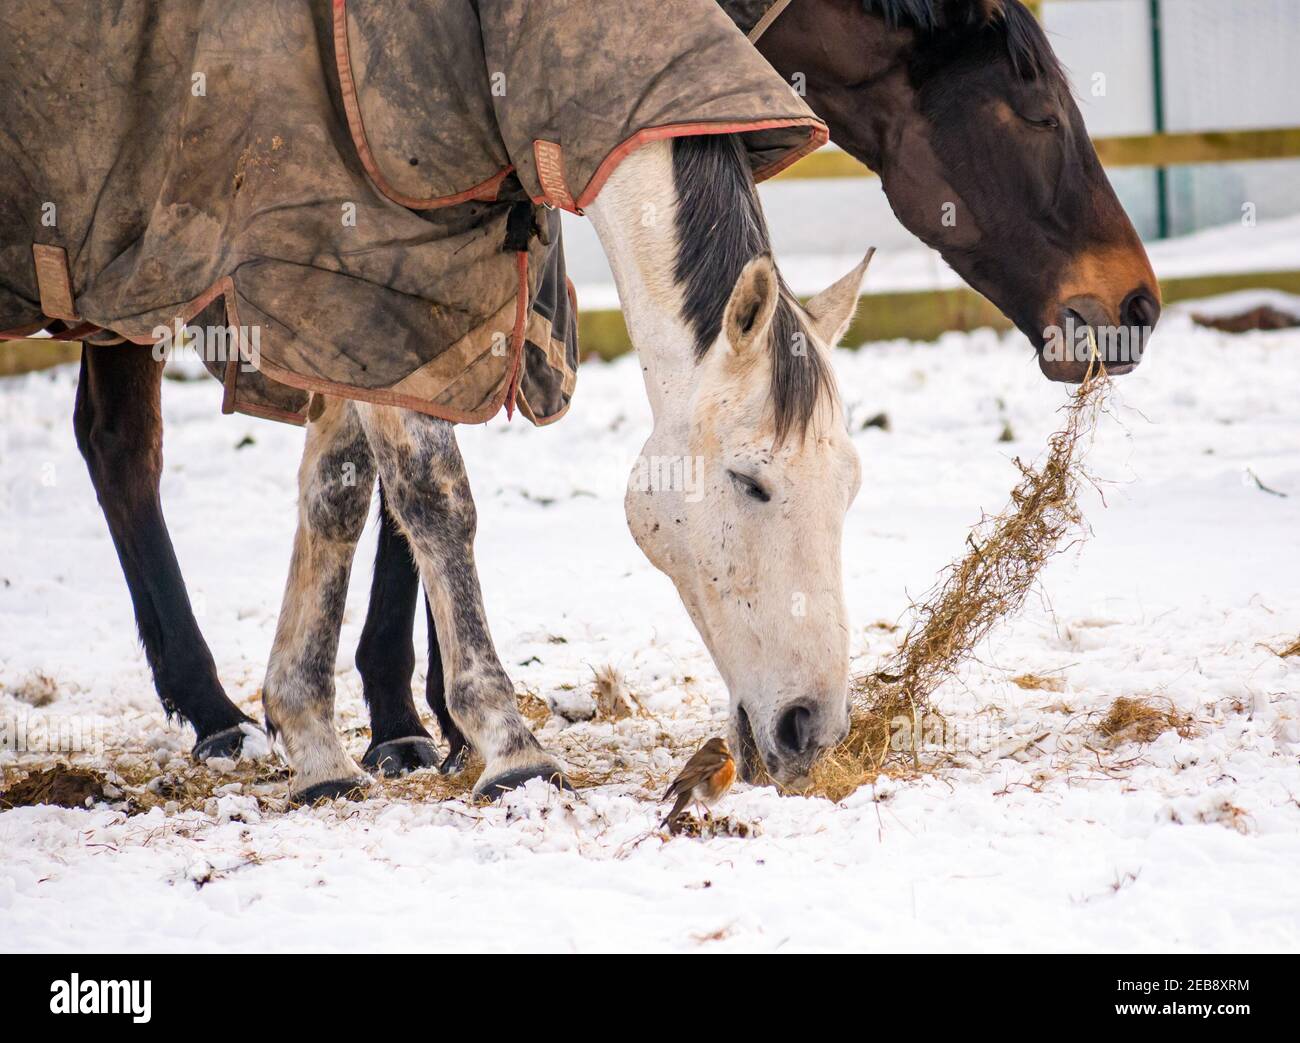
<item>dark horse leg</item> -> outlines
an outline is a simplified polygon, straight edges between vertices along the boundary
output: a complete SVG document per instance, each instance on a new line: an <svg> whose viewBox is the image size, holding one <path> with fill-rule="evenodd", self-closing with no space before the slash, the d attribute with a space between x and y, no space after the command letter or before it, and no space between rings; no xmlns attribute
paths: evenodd
<svg viewBox="0 0 1300 1043"><path fill-rule="evenodd" d="M162 511L159 489L162 466L161 382L163 366L148 347L128 345L84 346L74 416L76 437L116 547L132 599L138 629L159 696L168 715L179 714L195 728L197 736L193 757L237 756L245 737L240 725L253 723L227 698L218 679L215 664L194 616Z"/></svg>
<svg viewBox="0 0 1300 1043"><path fill-rule="evenodd" d="M411 683L415 662L412 633L420 587L419 576L408 542L388 512L382 481L380 485L380 533L366 621L355 660L371 716L372 742L361 763L367 770L394 776L438 763L437 749L420 719L412 697ZM429 661L425 695L450 749L439 769L444 773L453 773L463 768L468 752L467 742L447 710L441 654L431 610L424 599L429 639Z"/></svg>

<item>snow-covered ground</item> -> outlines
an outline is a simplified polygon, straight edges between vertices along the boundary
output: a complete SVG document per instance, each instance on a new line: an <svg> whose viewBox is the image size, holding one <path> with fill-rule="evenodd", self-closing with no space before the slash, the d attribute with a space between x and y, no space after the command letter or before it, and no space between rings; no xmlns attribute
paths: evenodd
<svg viewBox="0 0 1300 1043"><path fill-rule="evenodd" d="M635 361L584 366L571 416L544 432L500 421L461 434L481 515L477 556L497 643L518 687L569 710L587 698L594 668L613 663L654 717L609 725L549 719L539 732L551 748L620 779L565 797L537 783L491 808L421 797L413 782L384 784L368 802L283 811L284 782L234 767L213 798L132 815L105 804L86 811L30 806L0 813L0 950L460 949L867 950L1297 950L1300 942L1300 660L1274 654L1300 633L1300 331L1225 336L1169 315L1139 372L1120 381L1088 461L1105 484L1084 503L1093 537L1049 566L1037 596L938 697L940 709L969 742L920 777L883 780L837 804L738 785L717 811L758 827L758 836L664 840L655 832L660 787L699 740L722 729L726 695L670 584L642 558L622 523L622 484L649 425ZM1017 475L1012 458L1040 453L1067 393L1042 379L1022 340L983 331L930 344L877 344L835 360L866 474L846 527L845 568L857 667L868 670L899 638L890 628L954 557L982 510L1000 510ZM103 744L83 760L127 775L183 776L190 735L164 722L134 636L130 600L70 431L75 367L0 381L0 719L74 718ZM253 716L291 544L300 431L218 412L220 388L206 381L167 384L165 504L182 563L225 685ZM1194 734L1109 747L1096 725L1117 696L1159 698L1195 719ZM338 666L339 722L356 754L366 747L359 683L351 662L363 617L373 538L360 548ZM1062 690L1018 688L1012 677L1041 674ZM861 425L883 411L890 429Z"/></svg>

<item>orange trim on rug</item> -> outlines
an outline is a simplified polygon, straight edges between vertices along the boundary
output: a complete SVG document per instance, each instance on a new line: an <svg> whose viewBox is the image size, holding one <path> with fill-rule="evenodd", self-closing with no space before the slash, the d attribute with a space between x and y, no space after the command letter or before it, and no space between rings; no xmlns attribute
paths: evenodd
<svg viewBox="0 0 1300 1043"><path fill-rule="evenodd" d="M0 341L7 341L31 339L32 335L44 331L57 320L67 324L67 320L46 317L38 322L6 331L0 331ZM104 329L91 322L80 322L60 332L41 339L57 342L81 341L86 337Z"/></svg>
<svg viewBox="0 0 1300 1043"><path fill-rule="evenodd" d="M542 200L548 205L576 213L580 212L576 205L565 178L562 148L559 144L546 140L536 139L533 143L534 158L539 184L543 191Z"/></svg>
<svg viewBox="0 0 1300 1043"><path fill-rule="evenodd" d="M236 401L229 412L250 416L259 419L264 419L282 422L295 426L302 427L307 424L308 418L305 413L296 413L275 408Z"/></svg>
<svg viewBox="0 0 1300 1043"><path fill-rule="evenodd" d="M68 256L65 248L53 244L33 243L31 247L42 314L72 324L83 322L76 310Z"/></svg>
<svg viewBox="0 0 1300 1043"><path fill-rule="evenodd" d="M505 407L508 420L512 420L522 372L523 356L530 307L528 277L528 254L525 250L516 252L516 265L518 276L518 286L516 296L516 315L511 337L512 358L507 385Z"/></svg>
<svg viewBox="0 0 1300 1043"><path fill-rule="evenodd" d="M381 193L392 201L411 209L423 210L440 208L474 200L495 202L502 183L514 169L512 163L498 173L474 186L457 193L426 199L405 195L392 186L383 175L368 143L360 108L356 85L352 72L347 26L346 0L333 0L333 27L336 63L345 112L352 140L366 173Z"/></svg>
<svg viewBox="0 0 1300 1043"><path fill-rule="evenodd" d="M47 318L43 318L35 322L12 328L8 330L0 331L0 340L18 340L29 339L33 335L44 331L54 320Z"/></svg>
<svg viewBox="0 0 1300 1043"><path fill-rule="evenodd" d="M829 140L829 132L825 124L815 117L792 117L744 122L718 123L705 122L672 124L642 129L615 147L603 160L576 201L575 213L579 213L594 200L620 162L638 148L655 141L680 137L740 133L805 126L810 130L809 139L803 146L789 151L778 160L754 173L755 183L769 178L823 145Z"/></svg>

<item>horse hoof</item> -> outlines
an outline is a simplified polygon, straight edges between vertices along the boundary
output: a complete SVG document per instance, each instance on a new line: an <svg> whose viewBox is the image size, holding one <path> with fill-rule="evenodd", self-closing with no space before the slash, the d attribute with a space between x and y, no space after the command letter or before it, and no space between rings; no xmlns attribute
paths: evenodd
<svg viewBox="0 0 1300 1043"><path fill-rule="evenodd" d="M432 739L422 736L411 736L373 745L367 751L362 760L362 768L383 777L399 777L412 771L439 766L440 752Z"/></svg>
<svg viewBox="0 0 1300 1043"><path fill-rule="evenodd" d="M552 763L548 763L518 768L502 773L487 780L480 779L474 788L473 795L475 799L486 801L496 800L505 793L521 786L532 779L543 778L562 791L574 792L574 788L560 768Z"/></svg>
<svg viewBox="0 0 1300 1043"><path fill-rule="evenodd" d="M240 756L246 734L242 723L211 734L198 740L192 750L191 757L195 762L202 763L208 759L220 757L236 759Z"/></svg>
<svg viewBox="0 0 1300 1043"><path fill-rule="evenodd" d="M335 780L318 783L303 790L290 794L290 803L297 806L311 806L321 801L342 798L353 800L363 799L366 794L366 788L369 781L365 776L347 779Z"/></svg>
<svg viewBox="0 0 1300 1043"><path fill-rule="evenodd" d="M457 748L451 751L439 766L439 772L444 775L452 776L460 774L464 769L469 757L470 749L468 745L463 744Z"/></svg>

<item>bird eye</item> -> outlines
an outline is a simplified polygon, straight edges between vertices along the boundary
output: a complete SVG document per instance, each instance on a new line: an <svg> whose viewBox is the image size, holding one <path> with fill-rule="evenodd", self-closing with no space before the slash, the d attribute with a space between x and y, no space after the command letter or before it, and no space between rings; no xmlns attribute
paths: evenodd
<svg viewBox="0 0 1300 1043"><path fill-rule="evenodd" d="M758 481L751 477L734 471L727 472L737 486L747 495L758 501L766 503L770 501L771 496Z"/></svg>

